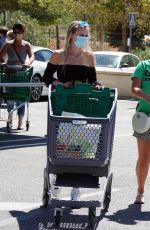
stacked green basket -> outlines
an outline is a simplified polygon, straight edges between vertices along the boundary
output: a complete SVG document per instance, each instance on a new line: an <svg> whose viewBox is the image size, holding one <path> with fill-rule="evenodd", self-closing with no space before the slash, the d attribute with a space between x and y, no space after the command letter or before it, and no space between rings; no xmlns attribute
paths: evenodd
<svg viewBox="0 0 150 230"><path fill-rule="evenodd" d="M89 84L85 83L79 83L70 88L65 88L61 85L57 86L55 91L52 92L51 97L52 106L53 114L56 115L61 116L63 111L73 113L77 113L87 117L106 117L109 112L111 108L114 97L114 95L111 95L110 89L108 88L104 88L101 90L97 90L92 87Z"/></svg>
<svg viewBox="0 0 150 230"><path fill-rule="evenodd" d="M0 74L1 82L6 83L28 83L31 81L31 77L33 72L33 67L31 67L27 69L0 69ZM30 99L30 87L5 87L5 89L2 94L2 97L6 99L16 99L25 101L29 101Z"/></svg>

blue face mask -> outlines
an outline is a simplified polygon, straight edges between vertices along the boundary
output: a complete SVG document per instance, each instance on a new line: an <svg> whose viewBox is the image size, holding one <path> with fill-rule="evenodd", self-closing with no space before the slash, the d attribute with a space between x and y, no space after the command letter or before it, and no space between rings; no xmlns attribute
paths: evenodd
<svg viewBox="0 0 150 230"><path fill-rule="evenodd" d="M78 36L77 35L75 42L76 47L79 48L83 48L87 47L89 42L89 38L88 37Z"/></svg>

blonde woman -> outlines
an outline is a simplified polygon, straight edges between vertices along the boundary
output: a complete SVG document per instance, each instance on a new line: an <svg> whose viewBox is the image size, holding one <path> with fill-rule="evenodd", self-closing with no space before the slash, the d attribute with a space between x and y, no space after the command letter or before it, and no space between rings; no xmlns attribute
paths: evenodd
<svg viewBox="0 0 150 230"><path fill-rule="evenodd" d="M96 76L95 65L95 60L94 55L92 51L90 51L89 43L90 29L88 23L84 21L73 21L68 28L66 39L66 44L64 50L54 52L48 63L44 74L43 79L47 87L51 84L56 85L60 83L64 85L64 87L68 87L77 82L89 83L90 84L95 85L95 87L101 87L101 84L97 82ZM80 193L78 188L73 188L71 192L71 200L79 200ZM56 71L57 73L57 79L53 76Z"/></svg>
<svg viewBox="0 0 150 230"><path fill-rule="evenodd" d="M90 51L89 45L89 41L90 31L88 23L83 21L75 21L70 24L67 33L65 49L63 50L58 51L54 52L48 64L43 77L43 80L47 86L50 84L54 84L54 85L60 82L64 84L65 87L69 86L75 82L76 81L84 82L96 85L100 85L97 81L96 77L95 64L95 60L93 52ZM55 79L53 75L57 70L57 75L58 79Z"/></svg>

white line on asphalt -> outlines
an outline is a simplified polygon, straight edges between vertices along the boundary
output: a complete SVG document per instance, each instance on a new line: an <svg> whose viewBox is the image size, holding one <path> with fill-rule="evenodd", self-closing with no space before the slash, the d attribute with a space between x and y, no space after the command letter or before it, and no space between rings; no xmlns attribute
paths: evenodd
<svg viewBox="0 0 150 230"><path fill-rule="evenodd" d="M0 202L0 210L6 211L15 210L19 211L27 209L31 209L35 208L40 207L41 204L42 206L42 203L38 202L40 203L26 203L10 202ZM84 194L81 195L81 199L83 199L96 196L98 195L102 195L103 194L103 190L99 190L98 188L98 191L92 193ZM117 192L121 190L118 188L114 189L112 189L112 192ZM67 195L66 197L60 198L63 200L67 200L69 199Z"/></svg>
<svg viewBox="0 0 150 230"><path fill-rule="evenodd" d="M9 211L13 210L22 211L26 209L32 209L40 207L43 204L41 203L25 203L9 202L0 202L0 210L3 211ZM25 215L23 214L18 217L20 218L9 217L11 218L4 219L0 221L0 227L3 227L12 224L18 224L18 220L25 220L33 218L33 215ZM94 196L100 195L104 192L99 190L99 191L88 194L85 194L81 195L81 197L82 199ZM112 189L112 192L116 192L120 191L120 189ZM68 195L67 197L61 198L66 200L68 199Z"/></svg>

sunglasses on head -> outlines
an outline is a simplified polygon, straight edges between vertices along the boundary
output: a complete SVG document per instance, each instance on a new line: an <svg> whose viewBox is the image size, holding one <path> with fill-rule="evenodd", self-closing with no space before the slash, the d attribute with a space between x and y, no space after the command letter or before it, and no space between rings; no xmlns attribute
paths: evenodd
<svg viewBox="0 0 150 230"><path fill-rule="evenodd" d="M79 21L79 25L80 27L84 27L88 26L88 23L84 21Z"/></svg>

